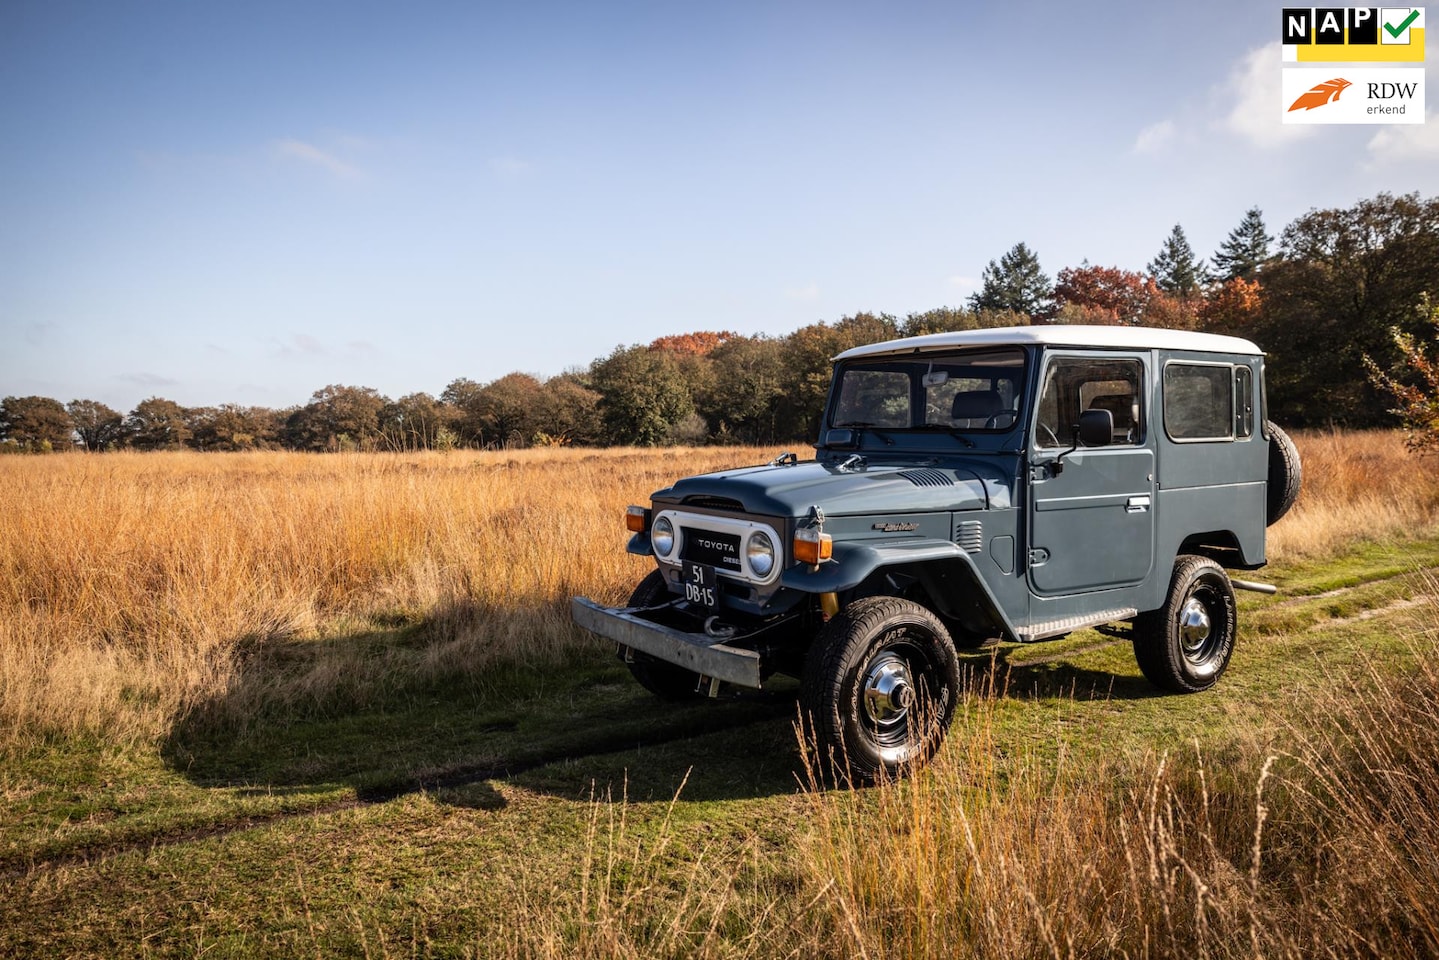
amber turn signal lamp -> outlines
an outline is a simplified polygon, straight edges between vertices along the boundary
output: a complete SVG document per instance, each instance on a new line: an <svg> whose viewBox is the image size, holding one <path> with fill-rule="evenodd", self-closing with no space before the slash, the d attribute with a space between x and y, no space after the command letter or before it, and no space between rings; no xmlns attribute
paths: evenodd
<svg viewBox="0 0 1439 960"><path fill-rule="evenodd" d="M797 561L812 565L816 565L831 558L833 545L831 536L813 528L801 528L796 531L793 543L794 556Z"/></svg>
<svg viewBox="0 0 1439 960"><path fill-rule="evenodd" d="M630 532L641 533L648 529L650 517L650 510L642 506L630 505L626 511L626 527Z"/></svg>

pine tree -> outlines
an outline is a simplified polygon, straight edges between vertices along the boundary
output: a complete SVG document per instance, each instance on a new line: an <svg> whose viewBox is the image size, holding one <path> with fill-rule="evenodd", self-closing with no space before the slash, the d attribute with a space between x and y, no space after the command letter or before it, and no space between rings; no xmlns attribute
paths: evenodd
<svg viewBox="0 0 1439 960"><path fill-rule="evenodd" d="M1052 286L1048 277L1043 273L1037 256L1021 241L997 262L991 260L983 271L981 290L970 296L969 301L972 310L1009 310L1035 317L1043 315L1049 308L1052 295Z"/></svg>
<svg viewBox="0 0 1439 960"><path fill-rule="evenodd" d="M1201 284L1206 278L1205 266L1202 261L1196 261L1193 251L1180 225L1176 224L1155 259L1147 265L1146 269L1161 290L1182 298L1187 298L1197 293Z"/></svg>
<svg viewBox="0 0 1439 960"><path fill-rule="evenodd" d="M1227 281L1237 278L1252 279L1262 265L1270 256L1269 247L1275 238L1267 234L1260 209L1256 207L1248 210L1239 226L1233 230L1212 258L1218 279Z"/></svg>

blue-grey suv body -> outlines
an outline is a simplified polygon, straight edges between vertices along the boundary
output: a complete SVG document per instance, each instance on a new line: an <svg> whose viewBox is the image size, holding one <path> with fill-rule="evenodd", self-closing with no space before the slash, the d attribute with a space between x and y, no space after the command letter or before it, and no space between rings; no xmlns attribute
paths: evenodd
<svg viewBox="0 0 1439 960"><path fill-rule="evenodd" d="M1212 686L1229 662L1235 638L1234 586L1263 588L1225 573L1264 566L1266 527L1289 509L1298 493L1301 466L1291 440L1264 418L1263 353L1249 340L1208 334L1126 327L1038 326L938 334L859 347L838 356L814 461L783 455L768 465L685 478L629 510L630 552L654 557L657 569L638 586L627 608L606 608L576 597L572 612L579 625L616 641L639 682L671 700L716 692L723 683L760 688L774 672L796 675L817 733L854 775L867 779L924 760L940 742L958 697L957 645L1049 639L1086 627L1128 621L1142 673L1161 688L1189 693Z"/></svg>

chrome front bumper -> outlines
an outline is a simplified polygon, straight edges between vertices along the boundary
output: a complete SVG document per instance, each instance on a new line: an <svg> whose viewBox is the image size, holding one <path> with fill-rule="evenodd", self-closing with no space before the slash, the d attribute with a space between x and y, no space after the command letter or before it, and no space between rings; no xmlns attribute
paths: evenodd
<svg viewBox="0 0 1439 960"><path fill-rule="evenodd" d="M572 602L572 619L580 627L628 647L710 678L741 686L757 689L761 687L760 655L754 651L725 645L704 634L689 633L645 620L623 610L604 607L584 597L573 597Z"/></svg>

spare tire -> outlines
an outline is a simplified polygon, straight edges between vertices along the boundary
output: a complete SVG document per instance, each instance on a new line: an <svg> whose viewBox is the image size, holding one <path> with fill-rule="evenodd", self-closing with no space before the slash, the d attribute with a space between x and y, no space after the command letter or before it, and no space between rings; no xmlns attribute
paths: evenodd
<svg viewBox="0 0 1439 960"><path fill-rule="evenodd" d="M1268 475L1267 480L1267 525L1273 525L1291 509L1298 497L1302 482L1302 466L1298 452L1291 438L1280 427L1266 420L1265 431L1269 438Z"/></svg>

